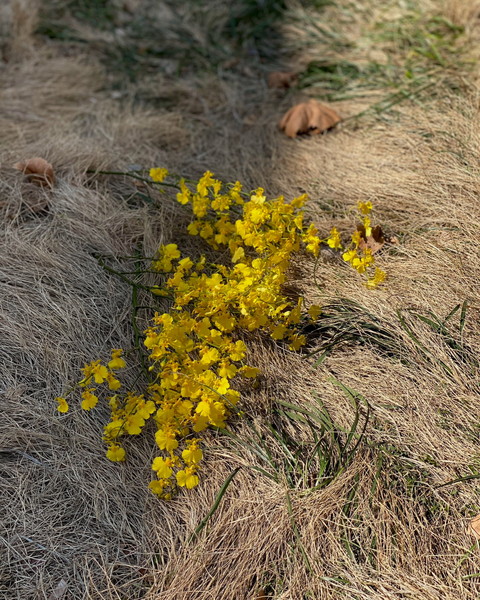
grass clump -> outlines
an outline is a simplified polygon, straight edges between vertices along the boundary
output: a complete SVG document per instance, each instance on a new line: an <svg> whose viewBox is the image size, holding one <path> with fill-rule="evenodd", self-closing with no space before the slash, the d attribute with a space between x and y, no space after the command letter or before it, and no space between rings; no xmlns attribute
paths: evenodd
<svg viewBox="0 0 480 600"><path fill-rule="evenodd" d="M247 418L248 430L253 433L249 440L230 431L224 432L236 441L240 449L244 445L264 463L262 467L251 467L277 483L285 482L289 489L309 493L326 487L342 474L352 461L365 432L369 419L369 404L361 395L334 379L333 383L343 391L349 400L354 410L354 418L349 428L345 429L334 422L327 408L318 396L314 394L314 403L309 407L296 405L280 400L274 404L270 423L259 431L253 421ZM297 428L307 428L310 437L308 441L302 439Z"/></svg>

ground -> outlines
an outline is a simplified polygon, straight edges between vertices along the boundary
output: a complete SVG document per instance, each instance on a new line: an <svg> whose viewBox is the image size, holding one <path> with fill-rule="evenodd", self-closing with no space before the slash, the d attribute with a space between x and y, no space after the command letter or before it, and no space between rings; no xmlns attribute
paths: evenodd
<svg viewBox="0 0 480 600"><path fill-rule="evenodd" d="M0 211L2 422L0 430L1 508L0 597L21 599L165 599L474 600L480 596L480 551L469 523L480 512L479 317L480 130L478 115L480 4L475 0L372 0L262 1L46 0L5 0L0 7ZM98 173L144 169L163 167L193 180L209 169L224 181L241 180L248 190L263 186L269 196L308 193L307 215L325 237L334 225L346 240L357 224L356 202L372 201L375 221L396 243L384 245L376 260L388 276L384 284L370 291L334 250L323 249L317 262L300 254L290 272L289 290L324 308L315 326L310 328L308 350L296 353L262 336L248 336L250 362L263 371L257 383L243 388L242 416L231 420L232 438L213 430L204 435L206 464L199 487L164 503L148 490L155 447L148 435L128 440L128 460L118 465L107 461L101 435L109 411L82 412L79 400L64 416L56 411L55 397L64 393L86 362L134 345L131 286L102 267L98 254L118 271L137 250L151 257L160 243L192 244L184 230L189 217L168 193L154 202L128 177ZM324 135L288 139L276 124L288 107L312 97L329 104L344 120ZM53 164L57 181L51 190L27 181L13 164L38 155ZM290 89L269 89L267 75L278 70L298 72L298 82ZM220 492L221 501L200 532L199 528ZM124 376L134 386L136 371L132 365ZM236 472L222 496L222 484Z"/></svg>

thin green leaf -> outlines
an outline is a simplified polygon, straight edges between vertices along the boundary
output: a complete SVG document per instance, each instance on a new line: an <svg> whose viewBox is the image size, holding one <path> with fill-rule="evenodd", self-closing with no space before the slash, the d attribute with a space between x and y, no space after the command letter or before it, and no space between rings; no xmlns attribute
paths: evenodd
<svg viewBox="0 0 480 600"><path fill-rule="evenodd" d="M195 538L196 538L206 525L210 519L216 511L221 501L229 486L233 479L242 467L237 467L230 474L222 485L220 489L210 510L205 517L196 528L190 537L187 543L189 543Z"/></svg>

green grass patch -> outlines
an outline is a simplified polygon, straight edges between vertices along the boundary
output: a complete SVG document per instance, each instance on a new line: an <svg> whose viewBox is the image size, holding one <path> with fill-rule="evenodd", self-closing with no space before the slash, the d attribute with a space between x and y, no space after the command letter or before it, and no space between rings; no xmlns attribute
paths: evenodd
<svg viewBox="0 0 480 600"><path fill-rule="evenodd" d="M416 10L396 19L379 22L372 28L369 23L362 24L363 31L357 39L350 39L340 26L337 34L321 26L322 19L321 12L314 17L302 15L311 37L305 44L313 48L313 53L318 53L322 58L312 60L300 75L299 87L315 90L316 94L328 101L335 101L366 97L375 90L383 90L389 94L402 91L407 97L430 82L456 88L456 72L469 66L458 56L458 40L464 30L443 17L423 15ZM366 48L382 57L376 60L362 56Z"/></svg>
<svg viewBox="0 0 480 600"><path fill-rule="evenodd" d="M260 429L247 415L242 421L247 423L250 437L241 436L228 429L223 432L236 442L240 455L244 446L259 459L259 464L250 467L277 483L285 482L288 488L306 492L310 492L327 486L346 469L353 459L364 435L369 419L369 404L363 396L332 378L333 383L345 394L354 410L354 416L351 425L346 429L335 423L321 399L314 394L314 403L310 406L306 407L279 400L274 405L271 420Z"/></svg>

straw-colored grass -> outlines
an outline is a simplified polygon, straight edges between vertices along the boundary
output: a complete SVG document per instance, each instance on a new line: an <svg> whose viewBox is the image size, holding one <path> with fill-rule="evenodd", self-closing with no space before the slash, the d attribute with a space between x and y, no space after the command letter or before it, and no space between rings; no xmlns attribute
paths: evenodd
<svg viewBox="0 0 480 600"><path fill-rule="evenodd" d="M480 511L478 480L474 478L441 487L452 480L479 472L479 350L480 128L478 118L478 69L474 60L480 28L480 4L474 0L410 3L337 0L322 9L298 2L256 20L254 1L222 3L107 2L117 19L113 28L85 10L103 3L11 0L0 6L0 207L2 218L0 249L0 347L2 424L0 428L0 597L7 599L162 599L474 600L480 596L480 551L467 523ZM94 174L95 170L125 170L132 166L162 166L193 178L209 168L221 177L289 196L308 191L311 217L325 235L334 224L347 236L356 225L352 207L360 199L373 201L376 221L399 242L383 249L377 260L389 277L381 288L370 292L333 251L323 251L315 271L312 261L301 256L292 270L292 284L312 302L328 305L316 331L310 332L312 357L293 353L258 336L251 341L251 362L264 372L256 387L245 390L243 408L247 416L231 425L244 447L217 432L206 433L206 463L200 487L163 504L147 490L154 447L147 435L127 441L128 462L116 465L106 460L100 434L108 416L105 408L85 414L75 402L67 415L56 413L54 400L90 359L107 357L110 348L132 346L131 288L102 269L93 255L126 256L139 247L150 256L159 243L183 239L184 212L167 195L161 205L144 204L131 180ZM319 397L344 442L355 418L355 407L331 377L365 397L371 413L355 453L329 485L307 491L312 476L304 456L298 463L297 490L287 486L285 454L269 433L271 423L311 449L311 429L280 414L279 401L312 408ZM289 140L276 130L282 111L309 94L330 101L343 117L353 116L377 102L377 108L321 137ZM53 163L58 182L51 191L26 182L12 163L38 155ZM279 93L266 89L265 72L283 65L308 71L304 89ZM318 67L319 59L354 64L360 69L332 83ZM241 466L206 527L189 542L229 473ZM278 460L273 468L251 450L256 428ZM431 326L467 300L465 320L460 309L441 327ZM442 59L426 51L425 39L433 42ZM358 436L367 416L362 403ZM137 375L133 366L125 376L132 383ZM414 76L403 79L406 60ZM313 365L325 348L329 349L320 365ZM275 474L276 482L253 467Z"/></svg>

